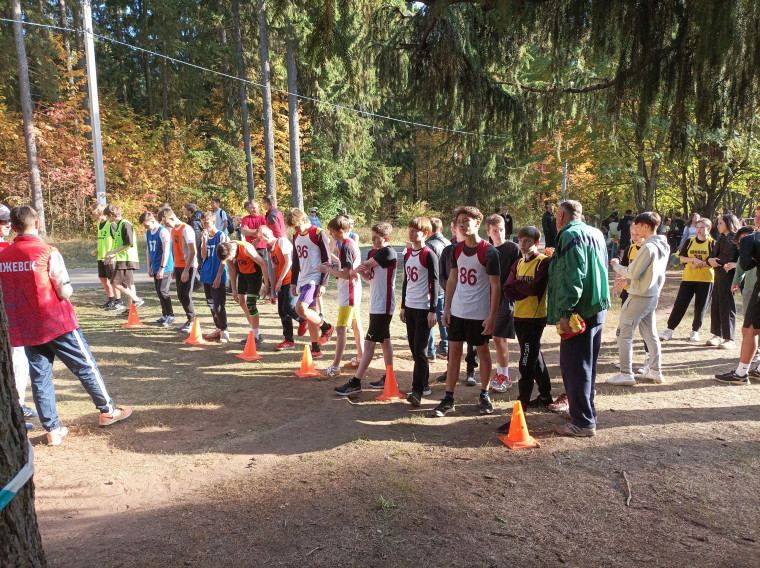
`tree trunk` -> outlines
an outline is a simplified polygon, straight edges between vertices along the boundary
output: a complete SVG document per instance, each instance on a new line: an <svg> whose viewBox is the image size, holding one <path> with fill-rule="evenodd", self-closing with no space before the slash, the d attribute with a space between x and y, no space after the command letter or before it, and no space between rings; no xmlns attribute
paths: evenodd
<svg viewBox="0 0 760 568"><path fill-rule="evenodd" d="M168 77L167 60L164 56L161 61L162 97L162 117L163 139L163 144L165 152L165 193L167 202L171 202L171 182L169 174L169 131L168 100ZM162 6L162 32L164 36L162 43L162 47L164 55L168 55L167 42L165 38L167 32L166 27L166 16L165 14L166 6Z"/></svg>
<svg viewBox="0 0 760 568"><path fill-rule="evenodd" d="M232 121L234 117L234 89L231 79L227 76L231 75L230 64L227 51L228 47L227 29L225 23L225 17L226 13L225 6L226 3L222 0L218 0L217 5L217 10L219 17L219 25L220 39L223 50L223 69L226 76L222 78L223 84L223 91L224 109L225 117L228 122Z"/></svg>
<svg viewBox="0 0 760 568"><path fill-rule="evenodd" d="M146 52L142 52L142 64L145 83L148 116L153 116L153 108L152 79L150 61L150 55ZM150 49L149 42L149 37L148 0L142 0L141 5L142 33L143 39L142 44L143 49Z"/></svg>
<svg viewBox="0 0 760 568"><path fill-rule="evenodd" d="M15 386L8 332L8 323L2 300L2 291L0 288L0 425L0 479L4 485L13 478L27 462L27 439L24 419L18 401L18 394ZM38 528L34 505L34 479L30 479L16 494L0 513L0 563L5 566L22 567L43 567L47 565Z"/></svg>
<svg viewBox="0 0 760 568"><path fill-rule="evenodd" d="M263 111L266 179L266 195L276 197L276 178L275 173L274 150L273 117L271 94L270 69L267 22L267 0L258 0L258 17L260 37L261 79L263 95Z"/></svg>
<svg viewBox="0 0 760 568"><path fill-rule="evenodd" d="M290 159L292 191L292 199L293 207L304 210L301 170L299 121L299 107L297 95L297 68L295 56L295 43L290 18L286 17L286 23L288 36L286 42L287 68L288 95Z"/></svg>
<svg viewBox="0 0 760 568"><path fill-rule="evenodd" d="M47 24L47 19L45 9L45 5L43 0L38 0L39 19L40 23ZM43 37L48 43L50 40L50 32L48 28L40 28Z"/></svg>
<svg viewBox="0 0 760 568"><path fill-rule="evenodd" d="M125 57L118 57L118 66L120 75L119 80L121 84L120 87L122 102L125 106L129 104L129 100L127 84L127 74L124 61L125 61ZM123 25L124 12L122 8L116 6L115 11L115 23L117 39L121 42L125 42L125 39Z"/></svg>
<svg viewBox="0 0 760 568"><path fill-rule="evenodd" d="M243 126L243 140L246 159L246 168L248 199L253 201L255 194L253 176L249 118L248 113L248 105L247 101L245 64L243 54L242 39L239 10L239 4L238 0L234 0L233 4L234 26L235 30L238 62L239 92L241 107L241 115Z"/></svg>
<svg viewBox="0 0 760 568"><path fill-rule="evenodd" d="M69 85L69 88L72 92L75 85L74 77L72 75L73 68L72 61L72 57L70 37L68 30L68 20L66 4L66 0L59 0L59 11L60 27L63 28L62 34L63 36L63 43L66 59L66 66L68 77L67 81Z"/></svg>
<svg viewBox="0 0 760 568"><path fill-rule="evenodd" d="M18 65L23 124L27 155L27 159L30 178L31 199L32 205L39 215L39 232L42 237L46 237L44 203L37 157L36 141L33 122L33 109L30 88L28 64L26 53L20 0L14 0L13 5L14 24L13 25Z"/></svg>

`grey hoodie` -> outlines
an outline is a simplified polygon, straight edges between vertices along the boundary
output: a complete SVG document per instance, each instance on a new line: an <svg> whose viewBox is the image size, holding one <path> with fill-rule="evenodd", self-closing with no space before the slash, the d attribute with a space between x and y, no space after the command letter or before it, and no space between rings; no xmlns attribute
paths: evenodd
<svg viewBox="0 0 760 568"><path fill-rule="evenodd" d="M657 296L665 280L665 273L670 253L670 248L664 235L652 235L644 241L635 258L627 267L616 263L614 267L615 272L626 278L631 285L628 291L630 295L649 297Z"/></svg>

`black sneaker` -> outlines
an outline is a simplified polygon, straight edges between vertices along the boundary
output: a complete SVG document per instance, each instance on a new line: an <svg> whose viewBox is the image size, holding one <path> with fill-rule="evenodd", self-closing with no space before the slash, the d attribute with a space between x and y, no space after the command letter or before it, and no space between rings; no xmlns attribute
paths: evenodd
<svg viewBox="0 0 760 568"><path fill-rule="evenodd" d="M118 315L121 317L128 317L131 309L127 308Z"/></svg>
<svg viewBox="0 0 760 568"><path fill-rule="evenodd" d="M110 299L108 301L98 307L102 308L100 309L108 309L114 302L114 300Z"/></svg>
<svg viewBox="0 0 760 568"><path fill-rule="evenodd" d="M719 374L715 375L715 379L720 382L735 385L749 385L749 379L747 375L741 376L737 375L734 370L730 372L723 374Z"/></svg>
<svg viewBox="0 0 760 568"><path fill-rule="evenodd" d="M361 393L362 391L361 385L361 381L354 377L342 386L335 387L335 391L338 395L343 396L349 396Z"/></svg>
<svg viewBox="0 0 760 568"><path fill-rule="evenodd" d="M444 397L437 407L433 411L433 416L438 417L444 417L448 413L454 411L455 409L454 399L451 397Z"/></svg>
<svg viewBox="0 0 760 568"><path fill-rule="evenodd" d="M548 408L548 406L554 402L551 396L544 398L539 396L534 399L529 401L525 406L527 408Z"/></svg>
<svg viewBox="0 0 760 568"><path fill-rule="evenodd" d="M161 316L160 318L152 322L152 325L163 326L166 321L167 317L168 316Z"/></svg>
<svg viewBox="0 0 760 568"><path fill-rule="evenodd" d="M447 379L447 374L445 371L443 374L439 376L436 380L437 383L446 383Z"/></svg>
<svg viewBox="0 0 760 568"><path fill-rule="evenodd" d="M481 393L479 397L479 402L480 414L489 415L493 413L493 407L488 394L483 394Z"/></svg>
<svg viewBox="0 0 760 568"><path fill-rule="evenodd" d="M431 387L427 386L425 387L424 388L422 394L424 396L430 396L432 393Z"/></svg>
<svg viewBox="0 0 760 568"><path fill-rule="evenodd" d="M429 361L434 362L436 361L436 353L428 353L427 357Z"/></svg>
<svg viewBox="0 0 760 568"><path fill-rule="evenodd" d="M192 320L188 320L185 324L177 328L178 333L190 333L192 329L193 322Z"/></svg>
<svg viewBox="0 0 760 568"><path fill-rule="evenodd" d="M754 369L753 369L748 372L748 376L755 379L760 379L760 369L756 368Z"/></svg>
<svg viewBox="0 0 760 568"><path fill-rule="evenodd" d="M437 352L435 353L439 356L444 359L448 359L448 350L439 348Z"/></svg>
<svg viewBox="0 0 760 568"><path fill-rule="evenodd" d="M422 396L419 392L411 391L407 396L407 402L409 402L412 406L419 407L421 404L421 400Z"/></svg>
<svg viewBox="0 0 760 568"><path fill-rule="evenodd" d="M117 301L113 303L112 303L110 307L106 308L104 308L108 311L116 311L121 310L125 308L125 306L121 301Z"/></svg>
<svg viewBox="0 0 760 568"><path fill-rule="evenodd" d="M370 387L374 389L377 389L381 390L385 388L384 387L386 375L383 375L380 379L376 381L370 382Z"/></svg>
<svg viewBox="0 0 760 568"><path fill-rule="evenodd" d="M467 386L476 386L477 384L474 371L468 371L466 377L466 381L465 381Z"/></svg>
<svg viewBox="0 0 760 568"><path fill-rule="evenodd" d="M133 302L136 309L142 306L145 302L142 298L138 298L137 300Z"/></svg>

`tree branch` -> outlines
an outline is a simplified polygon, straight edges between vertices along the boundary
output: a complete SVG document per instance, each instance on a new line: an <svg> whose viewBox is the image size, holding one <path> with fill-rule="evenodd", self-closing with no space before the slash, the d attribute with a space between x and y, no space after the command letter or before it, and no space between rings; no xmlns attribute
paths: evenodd
<svg viewBox="0 0 760 568"><path fill-rule="evenodd" d="M534 87L527 85L519 84L512 82L498 82L498 84L503 84L517 87L528 92L548 94L561 92L564 93L585 93L605 89L612 87L617 83L617 79L606 79L600 83L580 88L556 86L555 87L543 88Z"/></svg>

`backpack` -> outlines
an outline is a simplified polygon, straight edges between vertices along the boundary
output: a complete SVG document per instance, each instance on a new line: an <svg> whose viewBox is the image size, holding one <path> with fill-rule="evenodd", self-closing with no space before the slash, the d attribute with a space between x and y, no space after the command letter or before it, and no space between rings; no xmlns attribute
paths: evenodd
<svg viewBox="0 0 760 568"><path fill-rule="evenodd" d="M234 225L233 221L228 214L224 209L221 209L222 217L223 220L226 220L227 224L227 226L226 231L228 235L232 235L235 232Z"/></svg>

